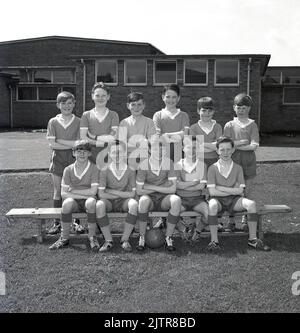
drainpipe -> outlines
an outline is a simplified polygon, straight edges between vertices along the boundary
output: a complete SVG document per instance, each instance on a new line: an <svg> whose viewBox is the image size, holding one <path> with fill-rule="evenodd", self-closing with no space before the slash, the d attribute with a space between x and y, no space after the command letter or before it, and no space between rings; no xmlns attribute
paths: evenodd
<svg viewBox="0 0 300 333"><path fill-rule="evenodd" d="M10 93L10 128L11 128L15 127L13 125L13 100L12 87L13 86L9 85L8 86Z"/></svg>
<svg viewBox="0 0 300 333"><path fill-rule="evenodd" d="M86 66L83 59L80 59L81 63L83 67L83 112L86 111Z"/></svg>
<svg viewBox="0 0 300 333"><path fill-rule="evenodd" d="M249 58L248 60L247 75L247 94L250 95L250 76L251 68L252 58Z"/></svg>

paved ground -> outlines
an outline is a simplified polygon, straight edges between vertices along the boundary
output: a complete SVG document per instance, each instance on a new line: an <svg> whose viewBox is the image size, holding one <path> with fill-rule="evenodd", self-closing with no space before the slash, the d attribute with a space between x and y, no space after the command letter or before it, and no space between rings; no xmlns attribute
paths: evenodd
<svg viewBox="0 0 300 333"><path fill-rule="evenodd" d="M50 158L50 150L47 143L45 130L43 131L30 131L0 132L0 171L5 172L16 170L33 170L48 169ZM280 161L282 162L291 161L300 161L300 137L299 135L295 137L277 136L272 136L264 137L262 143L257 152L257 159L259 163L264 163Z"/></svg>

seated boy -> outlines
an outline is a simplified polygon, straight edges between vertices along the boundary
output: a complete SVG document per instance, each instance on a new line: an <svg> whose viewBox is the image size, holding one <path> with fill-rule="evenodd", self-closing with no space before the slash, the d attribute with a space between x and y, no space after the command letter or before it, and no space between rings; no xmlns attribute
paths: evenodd
<svg viewBox="0 0 300 333"><path fill-rule="evenodd" d="M167 250L174 252L175 248L171 237L174 231L176 225L179 220L179 216L181 207L181 198L175 194L176 190L176 175L175 175L173 162L162 153L162 144L158 136L154 135L151 139L151 154L149 158L141 162L138 169L136 182L137 188L137 193L140 197L138 210L139 214L139 224L140 236L137 250L142 251L145 249L145 236L148 218L148 213L150 210L169 211L169 214L167 218L166 239Z"/></svg>
<svg viewBox="0 0 300 333"><path fill-rule="evenodd" d="M256 237L257 227L257 217L256 204L255 202L244 197L244 192L245 184L242 167L234 162L231 157L234 151L234 143L231 138L222 136L218 139L216 144L219 160L208 168L208 177L207 185L210 197L209 202L209 212L208 219L211 235L211 241L208 246L209 251L221 250L218 241L218 212L222 212L226 210L232 214L236 211L247 211L248 219L249 236L248 245L253 248L266 251L271 249Z"/></svg>
<svg viewBox="0 0 300 333"><path fill-rule="evenodd" d="M207 167L203 160L203 155L201 159L200 151L197 152L197 141L196 136L186 136L183 141L184 145L184 151L185 157L176 163L174 166L177 178L176 194L181 198L181 211L189 210L193 210L202 214L203 215L202 220L196 219L196 226L192 239L194 241L198 240L200 233L204 227L203 222L207 225L208 211L208 206L202 191L206 187ZM188 239L189 236L183 221L180 220L177 227L182 233L184 238Z"/></svg>
<svg viewBox="0 0 300 333"><path fill-rule="evenodd" d="M124 227L124 231L121 240L122 248L126 251L131 251L132 248L129 242L129 237L132 232L137 220L138 202L134 199L136 186L135 171L129 168L127 161L126 147L125 143L117 140L116 142L111 144L109 148L109 155L111 162L108 166L100 170L99 177L98 197L101 199L96 203L97 223L101 230L105 239L104 243L100 249L100 252L106 252L112 247L113 243L112 237L109 226L109 221L106 213L111 211L116 212L128 212Z"/></svg>
<svg viewBox="0 0 300 333"><path fill-rule="evenodd" d="M53 244L48 249L58 249L68 245L69 243L70 229L72 218L72 213L86 211L87 213L89 240L93 250L94 245L96 226L96 197L98 185L98 170L95 164L94 164L88 160L91 155L91 145L87 142L82 140L75 142L73 151L76 161L64 169L61 188L61 194L63 201L61 214L62 230L61 237Z"/></svg>

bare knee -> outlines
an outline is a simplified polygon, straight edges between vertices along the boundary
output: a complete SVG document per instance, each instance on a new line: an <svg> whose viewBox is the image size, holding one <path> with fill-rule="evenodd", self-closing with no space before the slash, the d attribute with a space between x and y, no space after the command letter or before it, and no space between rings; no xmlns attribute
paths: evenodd
<svg viewBox="0 0 300 333"><path fill-rule="evenodd" d="M181 198L179 196L175 195L171 195L170 198L171 207L174 208L179 209L180 211L181 207Z"/></svg>
<svg viewBox="0 0 300 333"><path fill-rule="evenodd" d="M87 211L87 212L92 213L94 213L96 209L96 199L92 198L88 198L85 203L85 207Z"/></svg>
<svg viewBox="0 0 300 333"><path fill-rule="evenodd" d="M256 211L256 205L255 201L247 199L245 205L246 210L251 213L255 213Z"/></svg>
<svg viewBox="0 0 300 333"><path fill-rule="evenodd" d="M68 198L64 200L62 206L62 213L66 214L71 213L72 213L72 210L74 206L74 199L70 198Z"/></svg>
<svg viewBox="0 0 300 333"><path fill-rule="evenodd" d="M104 201L100 200L99 199L96 203L96 211L97 215L101 215L101 216L105 215L106 211L106 206Z"/></svg>
<svg viewBox="0 0 300 333"><path fill-rule="evenodd" d="M146 196L142 196L139 200L139 201L138 205L139 209L140 212L144 212L148 210L150 206L151 203L151 199L150 198Z"/></svg>
<svg viewBox="0 0 300 333"><path fill-rule="evenodd" d="M214 199L212 199L209 201L208 208L209 215L217 215L218 211L218 202Z"/></svg>
<svg viewBox="0 0 300 333"><path fill-rule="evenodd" d="M128 209L129 213L136 215L137 215L138 207L138 202L134 199L130 199L128 202Z"/></svg>

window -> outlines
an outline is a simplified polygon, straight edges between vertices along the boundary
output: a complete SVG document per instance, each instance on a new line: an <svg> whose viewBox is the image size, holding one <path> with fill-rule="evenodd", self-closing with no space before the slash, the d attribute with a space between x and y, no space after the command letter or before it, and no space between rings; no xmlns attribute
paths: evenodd
<svg viewBox="0 0 300 333"><path fill-rule="evenodd" d="M300 87L288 87L283 89L283 104L300 104Z"/></svg>
<svg viewBox="0 0 300 333"><path fill-rule="evenodd" d="M184 84L189 85L207 85L207 80L208 62L205 60L185 60L184 65Z"/></svg>
<svg viewBox="0 0 300 333"><path fill-rule="evenodd" d="M113 60L100 60L96 62L96 82L103 82L107 84L117 85L117 62Z"/></svg>
<svg viewBox="0 0 300 333"><path fill-rule="evenodd" d="M47 101L49 100L51 101L56 100L57 95L60 90L59 91L58 87L38 87L38 100L43 100Z"/></svg>
<svg viewBox="0 0 300 333"><path fill-rule="evenodd" d="M125 76L124 83L128 85L146 85L147 83L147 64L146 60L126 60L125 63L125 71L124 69Z"/></svg>
<svg viewBox="0 0 300 333"><path fill-rule="evenodd" d="M51 83L52 81L52 74L50 70L35 70L33 73L34 76L33 81L34 82Z"/></svg>
<svg viewBox="0 0 300 333"><path fill-rule="evenodd" d="M54 70L53 73L53 83L75 83L74 71L70 70Z"/></svg>
<svg viewBox="0 0 300 333"><path fill-rule="evenodd" d="M235 86L239 85L239 61L237 60L216 60L215 63L215 85L230 85Z"/></svg>
<svg viewBox="0 0 300 333"><path fill-rule="evenodd" d="M74 83L75 79L74 70L64 69L54 69L48 70L42 69L38 69L33 71L33 78L32 82L43 83Z"/></svg>
<svg viewBox="0 0 300 333"><path fill-rule="evenodd" d="M17 99L21 101L36 100L37 100L37 91L35 87L18 87L17 94Z"/></svg>
<svg viewBox="0 0 300 333"><path fill-rule="evenodd" d="M67 91L71 92L76 98L76 87L74 86L61 86L63 87L57 86L18 86L17 91L17 100L20 101L50 101L55 102L57 97L57 94L62 91Z"/></svg>
<svg viewBox="0 0 300 333"><path fill-rule="evenodd" d="M164 84L177 83L177 75L176 77L177 68L176 61L157 61L155 62L154 71L155 71L154 76L154 83L157 84Z"/></svg>

